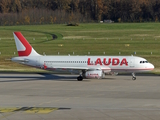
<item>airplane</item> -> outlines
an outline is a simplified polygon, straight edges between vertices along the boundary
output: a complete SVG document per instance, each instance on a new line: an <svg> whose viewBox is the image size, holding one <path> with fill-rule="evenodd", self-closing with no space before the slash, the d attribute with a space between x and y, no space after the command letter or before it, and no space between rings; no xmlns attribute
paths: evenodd
<svg viewBox="0 0 160 120"><path fill-rule="evenodd" d="M66 70L72 73L78 73L79 75L77 78L78 81L82 81L85 78L91 79L94 78L99 79L104 78L106 73L114 72L117 73L121 72L132 73L132 80L136 80L136 78L135 73L142 72L150 71L154 69L154 65L150 63L145 59L141 57L133 56L83 56L58 56L60 55L54 56L50 56L42 55L38 54L25 38L22 34L21 32L13 32L14 37L19 57L13 57L11 60L18 63L30 66L41 69L48 70L56 70L58 71L63 70L61 71Z"/></svg>

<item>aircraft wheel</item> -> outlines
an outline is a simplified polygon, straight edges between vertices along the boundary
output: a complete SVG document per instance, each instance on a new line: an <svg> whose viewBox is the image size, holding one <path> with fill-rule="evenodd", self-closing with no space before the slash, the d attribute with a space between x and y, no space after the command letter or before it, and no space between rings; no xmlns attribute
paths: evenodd
<svg viewBox="0 0 160 120"><path fill-rule="evenodd" d="M80 77L77 77L78 82L79 81L83 81L83 77L82 76L78 76Z"/></svg>
<svg viewBox="0 0 160 120"><path fill-rule="evenodd" d="M136 77L132 77L132 80L136 80Z"/></svg>

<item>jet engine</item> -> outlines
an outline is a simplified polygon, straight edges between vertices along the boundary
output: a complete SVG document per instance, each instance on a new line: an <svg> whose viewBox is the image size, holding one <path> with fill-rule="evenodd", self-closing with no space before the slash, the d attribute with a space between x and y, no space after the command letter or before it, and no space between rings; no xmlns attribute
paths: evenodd
<svg viewBox="0 0 160 120"><path fill-rule="evenodd" d="M92 79L94 78L95 80L95 78L98 79L105 77L104 76L104 72L103 74L102 70L95 70L91 71L86 71L84 75L85 78Z"/></svg>

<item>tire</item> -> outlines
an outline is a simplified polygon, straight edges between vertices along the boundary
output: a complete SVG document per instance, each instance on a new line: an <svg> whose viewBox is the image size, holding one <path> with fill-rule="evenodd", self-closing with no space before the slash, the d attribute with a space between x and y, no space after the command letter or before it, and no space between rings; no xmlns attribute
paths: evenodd
<svg viewBox="0 0 160 120"><path fill-rule="evenodd" d="M78 81L83 81L83 77L80 76L78 77L77 78Z"/></svg>
<svg viewBox="0 0 160 120"><path fill-rule="evenodd" d="M132 80L136 80L136 77L132 77Z"/></svg>

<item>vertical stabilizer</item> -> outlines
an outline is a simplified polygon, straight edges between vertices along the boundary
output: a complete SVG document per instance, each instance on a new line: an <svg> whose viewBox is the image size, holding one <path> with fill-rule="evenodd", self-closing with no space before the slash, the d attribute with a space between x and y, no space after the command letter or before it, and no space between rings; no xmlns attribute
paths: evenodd
<svg viewBox="0 0 160 120"><path fill-rule="evenodd" d="M39 55L32 47L29 43L21 33L22 32L13 32L14 37L17 49L19 56L39 56Z"/></svg>

